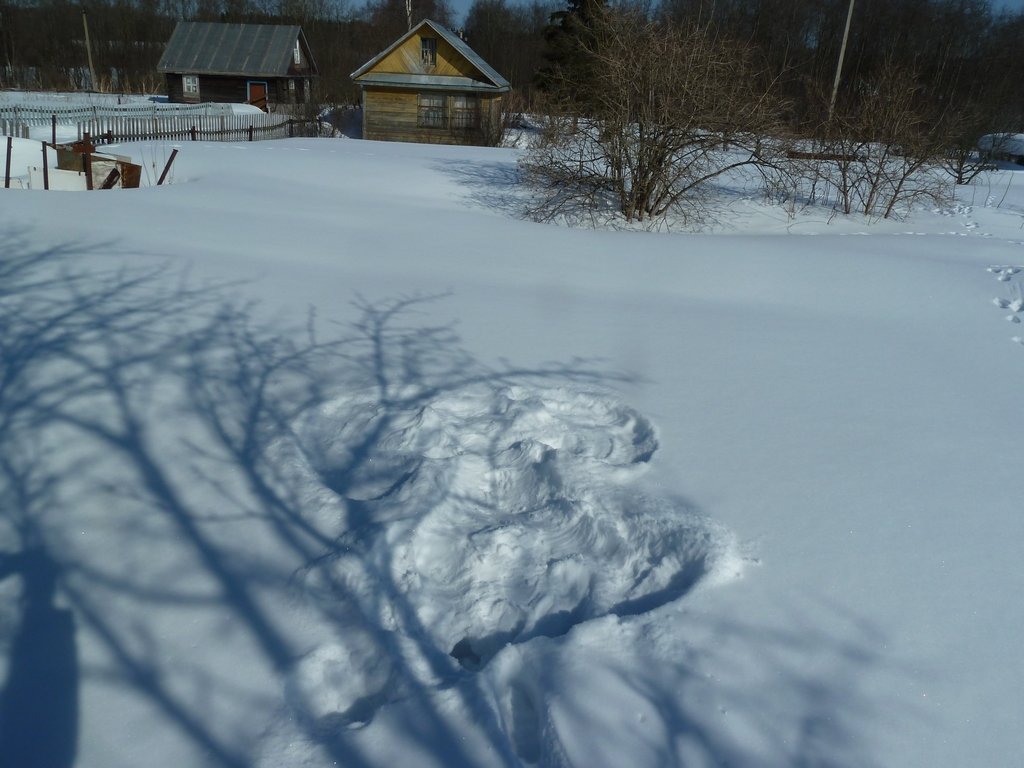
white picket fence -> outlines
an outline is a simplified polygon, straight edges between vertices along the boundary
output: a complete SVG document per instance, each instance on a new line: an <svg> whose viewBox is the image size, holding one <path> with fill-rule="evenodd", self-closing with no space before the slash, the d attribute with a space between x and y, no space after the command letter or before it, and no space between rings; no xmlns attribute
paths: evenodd
<svg viewBox="0 0 1024 768"><path fill-rule="evenodd" d="M152 118L164 116L229 116L233 114L232 106L228 104L213 103L195 104L140 103L119 105L77 105L73 106L47 105L21 105L0 103L0 120L6 119L17 120L29 125L50 125L55 117L59 124L66 124L104 117L117 117Z"/></svg>
<svg viewBox="0 0 1024 768"><path fill-rule="evenodd" d="M0 136L10 136L16 138L29 138L29 124L12 118L0 117Z"/></svg>
<svg viewBox="0 0 1024 768"><path fill-rule="evenodd" d="M301 128L286 115L263 114L217 115L162 114L148 117L100 116L77 123L77 132L79 140L83 139L86 131L94 142L118 142L148 140L247 141L288 137L292 135L300 135Z"/></svg>

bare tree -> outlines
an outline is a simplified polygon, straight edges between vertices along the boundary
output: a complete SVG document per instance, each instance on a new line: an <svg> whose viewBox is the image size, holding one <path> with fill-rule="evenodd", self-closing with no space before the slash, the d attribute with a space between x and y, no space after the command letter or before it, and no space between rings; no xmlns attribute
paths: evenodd
<svg viewBox="0 0 1024 768"><path fill-rule="evenodd" d="M643 221L677 212L685 216L701 214L701 195L710 181L728 171L745 166L760 168L770 163L771 140L782 107L771 91L772 81L758 65L749 48L713 36L706 27L679 28L648 20L642 13L610 12L592 21L592 34L580 37L580 50L588 66L556 69L551 73L554 110L542 139L522 161L525 172L543 192L534 214L548 218L580 205L590 211L612 206L629 221ZM588 72L589 82L576 82L576 72ZM576 97L586 93L585 105Z"/></svg>
<svg viewBox="0 0 1024 768"><path fill-rule="evenodd" d="M801 169L793 174L810 185L812 202L834 201L834 209L845 214L859 212L869 217L892 218L905 214L915 202L940 203L949 197L951 190L948 177L941 172L942 161L952 141L950 127L955 117L951 112L946 120L941 106L929 102L916 72L893 60L888 60L875 79L861 82L854 95L845 99L807 151L796 153L795 165Z"/></svg>

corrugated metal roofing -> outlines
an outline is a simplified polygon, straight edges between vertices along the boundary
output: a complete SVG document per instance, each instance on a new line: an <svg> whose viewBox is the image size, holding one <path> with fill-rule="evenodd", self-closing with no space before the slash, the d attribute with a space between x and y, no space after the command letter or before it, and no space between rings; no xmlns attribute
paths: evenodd
<svg viewBox="0 0 1024 768"><path fill-rule="evenodd" d="M495 70L474 51L470 47L467 43L454 33L441 25L428 20L427 22L436 31L499 88L510 89L510 83Z"/></svg>
<svg viewBox="0 0 1024 768"><path fill-rule="evenodd" d="M436 33L444 39L474 66L493 85L489 86L478 81L470 81L475 83L474 90L497 90L502 92L510 90L511 84L488 64L457 35L436 22L428 19L421 22L383 51L354 72L351 77L362 82L379 79L383 74L366 75L369 70L424 26L428 26ZM406 84L422 85L433 79L454 79L419 74L393 75L403 79Z"/></svg>
<svg viewBox="0 0 1024 768"><path fill-rule="evenodd" d="M200 22L179 22L158 65L159 72L208 74L212 75L287 76L292 65L295 42L302 33L299 26L273 25L231 24ZM315 73L315 65L310 58L310 70Z"/></svg>
<svg viewBox="0 0 1024 768"><path fill-rule="evenodd" d="M385 73L369 73L359 77L359 83L408 88L412 83L416 86L442 90L477 91L494 93L497 89L493 85L466 77L413 74Z"/></svg>

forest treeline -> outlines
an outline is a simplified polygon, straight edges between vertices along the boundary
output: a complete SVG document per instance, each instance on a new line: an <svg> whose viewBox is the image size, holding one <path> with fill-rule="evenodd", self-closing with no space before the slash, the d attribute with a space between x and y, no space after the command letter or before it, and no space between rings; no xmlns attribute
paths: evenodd
<svg viewBox="0 0 1024 768"><path fill-rule="evenodd" d="M162 92L155 67L177 20L301 24L320 68L319 97L322 102L350 103L359 97L348 75L405 31L407 22L404 0L370 0L359 7L332 0L117 0L0 0L0 87L56 89L90 88L82 13L86 10L98 89L122 92ZM1018 52L1024 33L1024 14L998 11L989 0L857 0L852 20L839 99L861 99L883 71L907 72L930 101L957 112L984 115L987 129L1011 131L1024 130L1024 59ZM698 27L758 58L763 71L770 72L791 126L819 122L823 95L831 90L849 2L840 0L630 0L628 8L669 29ZM520 0L475 0L463 19L443 0L413 0L414 19L431 18L461 30L471 46L509 80L527 104L538 95L570 21L604 0Z"/></svg>

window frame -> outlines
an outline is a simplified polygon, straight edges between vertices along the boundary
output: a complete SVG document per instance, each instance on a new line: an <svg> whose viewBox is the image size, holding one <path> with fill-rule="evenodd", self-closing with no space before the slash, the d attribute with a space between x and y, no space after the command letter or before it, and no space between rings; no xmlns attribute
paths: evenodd
<svg viewBox="0 0 1024 768"><path fill-rule="evenodd" d="M432 129L446 129L448 125L448 116L447 99L444 93L428 92L419 92L417 96L417 127Z"/></svg>
<svg viewBox="0 0 1024 768"><path fill-rule="evenodd" d="M421 37L421 62L424 66L431 67L435 67L437 63L437 39L430 37Z"/></svg>
<svg viewBox="0 0 1024 768"><path fill-rule="evenodd" d="M451 98L450 115L451 126L453 130L471 131L477 129L480 124L480 99L476 94L466 93L453 94Z"/></svg>
<svg viewBox="0 0 1024 768"><path fill-rule="evenodd" d="M199 75L194 75L182 74L182 88L183 98L198 100L200 95Z"/></svg>

